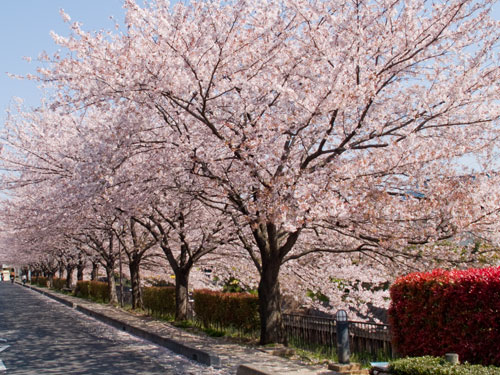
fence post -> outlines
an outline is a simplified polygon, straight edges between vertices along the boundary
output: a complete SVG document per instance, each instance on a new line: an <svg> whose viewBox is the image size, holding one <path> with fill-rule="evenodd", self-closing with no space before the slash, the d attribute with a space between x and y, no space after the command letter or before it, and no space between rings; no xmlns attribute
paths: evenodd
<svg viewBox="0 0 500 375"><path fill-rule="evenodd" d="M336 315L337 335L337 348L338 360L340 364L349 364L350 362L349 334L349 323L347 319L347 313L343 310L339 310Z"/></svg>

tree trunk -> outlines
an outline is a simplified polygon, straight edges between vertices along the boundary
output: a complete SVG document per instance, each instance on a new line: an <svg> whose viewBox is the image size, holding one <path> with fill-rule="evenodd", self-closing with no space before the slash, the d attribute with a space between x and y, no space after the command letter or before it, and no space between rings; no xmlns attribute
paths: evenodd
<svg viewBox="0 0 500 375"><path fill-rule="evenodd" d="M84 259L79 259L79 261L77 267L77 281L82 281L83 279L83 275L85 267L85 262L82 260Z"/></svg>
<svg viewBox="0 0 500 375"><path fill-rule="evenodd" d="M59 271L59 279L62 279L63 277L64 270L64 266L61 265L59 268L58 273Z"/></svg>
<svg viewBox="0 0 500 375"><path fill-rule="evenodd" d="M132 296L132 308L134 309L143 307L142 293L140 283L140 262L133 261L129 263L129 268L131 280Z"/></svg>
<svg viewBox="0 0 500 375"><path fill-rule="evenodd" d="M65 287L69 289L70 288L71 288L73 273L75 267L73 266L69 266L69 264L66 268L66 274L67 272Z"/></svg>
<svg viewBox="0 0 500 375"><path fill-rule="evenodd" d="M77 281L83 281L83 275L85 266L79 264L77 268Z"/></svg>
<svg viewBox="0 0 500 375"><path fill-rule="evenodd" d="M261 329L260 344L280 343L287 344L285 336L281 311L281 300L279 280L279 276L280 268L284 258L293 248L300 234L301 228L293 232L280 232L274 223L269 222L253 228L252 231L261 255L261 265L256 266L260 272L260 279L258 288L259 296L259 310L261 323Z"/></svg>
<svg viewBox="0 0 500 375"><path fill-rule="evenodd" d="M92 262L91 280L92 281L97 281L98 275L99 266L98 262Z"/></svg>
<svg viewBox="0 0 500 375"><path fill-rule="evenodd" d="M261 278L258 286L260 322L261 326L260 344L263 345L271 343L281 343L286 344L286 338L284 334L281 310L281 300L279 280L280 263L280 259L268 258L263 262Z"/></svg>
<svg viewBox="0 0 500 375"><path fill-rule="evenodd" d="M106 273L108 281L108 289L110 301L108 302L111 304L118 304L118 300L116 290L116 285L114 275L114 265L112 266L110 265L106 267Z"/></svg>
<svg viewBox="0 0 500 375"><path fill-rule="evenodd" d="M48 280L47 287L49 288L53 288L53 284L54 274L55 273L51 272L49 273L48 274Z"/></svg>
<svg viewBox="0 0 500 375"><path fill-rule="evenodd" d="M175 274L176 278L176 286L175 284L176 292L176 304L175 321L183 321L188 319L188 313L189 305L188 294L190 267L188 268L179 268Z"/></svg>

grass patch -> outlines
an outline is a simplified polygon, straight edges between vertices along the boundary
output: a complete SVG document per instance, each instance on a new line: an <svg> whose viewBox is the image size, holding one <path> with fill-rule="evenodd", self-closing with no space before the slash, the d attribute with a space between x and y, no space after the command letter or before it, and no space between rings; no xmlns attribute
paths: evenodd
<svg viewBox="0 0 500 375"><path fill-rule="evenodd" d="M181 321L173 321L170 323L176 327L184 329L197 327L195 323L196 322L194 322L190 320L185 320Z"/></svg>
<svg viewBox="0 0 500 375"><path fill-rule="evenodd" d="M221 337L225 336L225 332L223 331L218 330L210 328L202 328L202 331L206 333L208 336L213 337Z"/></svg>
<svg viewBox="0 0 500 375"><path fill-rule="evenodd" d="M229 327L221 327L214 325L204 326L201 322L194 320L187 320L178 322L172 321L171 324L175 326L189 331L195 333L203 333L210 337L223 337L228 340L236 343L243 344L256 344L259 337L257 333L249 334L235 328Z"/></svg>
<svg viewBox="0 0 500 375"><path fill-rule="evenodd" d="M300 341L291 339L288 344L290 348L294 349L296 353L296 357L302 361L309 364L320 364L328 362L338 362L338 358L336 348L332 348L324 345L320 345L310 344L306 346ZM352 353L350 357L350 362L360 363L365 368L370 368L370 362L389 362L392 358L386 353L381 351L374 355L368 352Z"/></svg>

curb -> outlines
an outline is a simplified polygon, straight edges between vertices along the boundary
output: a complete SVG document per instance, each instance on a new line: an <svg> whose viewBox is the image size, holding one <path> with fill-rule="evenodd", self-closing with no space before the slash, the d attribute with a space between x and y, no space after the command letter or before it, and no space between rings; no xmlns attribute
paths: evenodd
<svg viewBox="0 0 500 375"><path fill-rule="evenodd" d="M245 363L238 366L237 370L236 375L313 375L311 374L320 375L336 375L341 373L334 372L327 369L321 370L317 370L313 372L307 369L297 370L289 370L281 369L277 366L262 364Z"/></svg>
<svg viewBox="0 0 500 375"><path fill-rule="evenodd" d="M185 345L170 338L164 337L154 333L108 316L67 300L58 296L40 289L34 288L30 285L17 284L32 290L74 309L78 310L86 315L113 327L131 334L140 338L145 339L168 349L177 354L179 354L199 363L217 368L221 366L221 360L218 356L202 350Z"/></svg>
<svg viewBox="0 0 500 375"><path fill-rule="evenodd" d="M164 347L176 353L184 356L192 360L205 365L217 367L221 366L221 362L219 357L199 349L193 348L166 337L161 336L138 327L133 326L95 311L86 308L80 305L76 305L76 309L81 312L100 321L116 328L127 332L136 336L147 340Z"/></svg>
<svg viewBox="0 0 500 375"><path fill-rule="evenodd" d="M267 372L261 369L258 369L254 366L247 364L242 364L238 367L236 375L278 375L277 373L273 372L274 373Z"/></svg>

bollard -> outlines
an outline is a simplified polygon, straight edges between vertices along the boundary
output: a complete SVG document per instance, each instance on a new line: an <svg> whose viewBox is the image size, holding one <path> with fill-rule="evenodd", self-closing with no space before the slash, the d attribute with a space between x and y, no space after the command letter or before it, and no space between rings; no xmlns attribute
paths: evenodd
<svg viewBox="0 0 500 375"><path fill-rule="evenodd" d="M337 346L338 362L341 364L349 364L350 362L349 334L349 323L347 319L347 313L343 310L339 310L336 315L337 339Z"/></svg>
<svg viewBox="0 0 500 375"><path fill-rule="evenodd" d="M459 358L458 354L454 353L446 353L445 356L445 360L449 363L453 365L455 365L459 364Z"/></svg>

